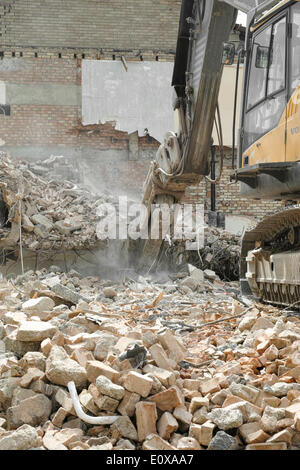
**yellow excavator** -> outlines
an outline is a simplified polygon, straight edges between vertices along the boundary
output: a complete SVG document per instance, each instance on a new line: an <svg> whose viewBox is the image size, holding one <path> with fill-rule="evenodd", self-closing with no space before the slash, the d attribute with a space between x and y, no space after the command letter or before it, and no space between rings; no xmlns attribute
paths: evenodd
<svg viewBox="0 0 300 470"><path fill-rule="evenodd" d="M243 198L294 201L289 207L271 216L265 218L243 236L241 251L240 282L243 294L251 294L257 299L279 305L294 306L300 303L300 207L296 203L300 198L300 1L218 0L182 0L182 4L172 85L174 89L174 106L177 128L167 134L149 171L144 187L144 203L149 209L149 226L151 226L151 205L166 202L170 205L181 202L187 187L198 183L205 177L214 183L219 182L209 177L211 140L214 122L218 131L219 145L222 152L222 130L218 105L218 97L224 64L232 65L238 54L238 65L244 60L244 80L238 142L238 158L231 179L240 185L240 193ZM239 9L247 14L245 46L236 53L234 43L228 42ZM147 240L143 243L141 257L157 256L162 241Z"/></svg>

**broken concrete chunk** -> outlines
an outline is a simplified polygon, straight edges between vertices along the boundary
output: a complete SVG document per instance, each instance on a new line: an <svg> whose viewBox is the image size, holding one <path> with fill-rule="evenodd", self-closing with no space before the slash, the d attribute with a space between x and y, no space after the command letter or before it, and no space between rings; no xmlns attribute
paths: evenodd
<svg viewBox="0 0 300 470"><path fill-rule="evenodd" d="M209 379L200 382L200 390L201 392L204 396L210 393L214 393L220 391L221 389L221 388L217 380L215 379Z"/></svg>
<svg viewBox="0 0 300 470"><path fill-rule="evenodd" d="M217 433L212 439L208 447L208 450L224 450L222 451L231 450L237 450L238 446L236 439L223 431L218 431Z"/></svg>
<svg viewBox="0 0 300 470"><path fill-rule="evenodd" d="M68 303L74 304L78 303L81 297L78 293L59 283L58 283L51 287L52 292L53 292L64 301Z"/></svg>
<svg viewBox="0 0 300 470"><path fill-rule="evenodd" d="M166 354L162 346L157 343L148 348L151 354L151 355L155 362L158 367L164 369L168 370L172 370L172 368L169 359Z"/></svg>
<svg viewBox="0 0 300 470"><path fill-rule="evenodd" d="M20 382L21 387L28 388L29 386L33 381L42 380L45 378L45 373L39 369L35 368L29 368L26 373L21 379Z"/></svg>
<svg viewBox="0 0 300 470"><path fill-rule="evenodd" d="M68 415L68 412L62 407L60 407L55 414L51 419L53 425L59 428L62 427L63 423Z"/></svg>
<svg viewBox="0 0 300 470"><path fill-rule="evenodd" d="M183 360L185 356L186 352L186 350L181 341L176 337L172 334L170 330L165 330L158 334L158 338L164 348L169 351L170 358L174 359L177 363Z"/></svg>
<svg viewBox="0 0 300 470"><path fill-rule="evenodd" d="M178 423L174 416L170 413L168 412L164 412L157 424L158 433L162 439L169 440L172 433L173 434L178 428Z"/></svg>
<svg viewBox="0 0 300 470"><path fill-rule="evenodd" d="M4 338L4 343L7 351L10 351L15 353L20 358L26 354L27 352L38 351L40 347L40 342L38 341L21 341L17 339L17 331L14 331Z"/></svg>
<svg viewBox="0 0 300 470"><path fill-rule="evenodd" d="M218 277L214 271L207 269L205 271L204 269L204 274L205 278L209 279L210 280L216 280Z"/></svg>
<svg viewBox="0 0 300 470"><path fill-rule="evenodd" d="M194 277L190 276L180 282L180 285L183 287L187 287L193 291L196 291L197 287L198 287L199 283Z"/></svg>
<svg viewBox="0 0 300 470"><path fill-rule="evenodd" d="M19 325L23 322L27 320L27 316L25 313L21 312L8 312L2 316L2 322L7 325Z"/></svg>
<svg viewBox="0 0 300 470"><path fill-rule="evenodd" d="M213 436L214 431L216 427L215 424L209 421L208 421L202 425L201 426L201 432L198 440L199 440L200 445L206 446L207 447L211 443Z"/></svg>
<svg viewBox="0 0 300 470"><path fill-rule="evenodd" d="M157 367L150 364L147 364L143 369L144 374L149 374L153 376L159 380L163 386L167 387L167 388L173 385L175 385L176 381L176 377L174 373L174 372Z"/></svg>
<svg viewBox="0 0 300 470"><path fill-rule="evenodd" d="M118 445L114 446L114 450L134 450L136 449L135 445L132 444L129 440L125 439L120 439L117 443L117 444Z"/></svg>
<svg viewBox="0 0 300 470"><path fill-rule="evenodd" d="M278 382L271 386L269 385L265 385L264 387L264 391L273 395L277 397L282 397L286 396L289 391L293 389L293 384L283 383L285 382L280 383Z"/></svg>
<svg viewBox="0 0 300 470"><path fill-rule="evenodd" d="M22 310L26 311L39 313L42 312L46 311L50 311L55 307L55 303L51 298L47 297L40 297L36 298L33 298L28 300L22 304Z"/></svg>
<svg viewBox="0 0 300 470"><path fill-rule="evenodd" d="M260 393L258 389L240 384L232 383L229 388L229 389L232 394L252 403L255 403L258 398L259 394Z"/></svg>
<svg viewBox="0 0 300 470"><path fill-rule="evenodd" d="M257 320L254 324L251 330L251 331L255 331L263 329L273 328L274 326L273 322L266 318L261 317L257 319Z"/></svg>
<svg viewBox="0 0 300 470"><path fill-rule="evenodd" d="M118 408L118 412L122 415L132 417L135 413L136 405L140 400L141 396L136 393L132 393L125 390L125 394Z"/></svg>
<svg viewBox="0 0 300 470"><path fill-rule="evenodd" d="M92 396L88 391L84 389L79 395L79 400L82 406L91 413L95 415L99 414L98 413L98 408Z"/></svg>
<svg viewBox="0 0 300 470"><path fill-rule="evenodd" d="M49 381L54 384L59 385L67 386L68 382L74 381L76 387L83 388L86 383L87 379L87 375L86 370L75 361L69 358L65 351L61 347L57 346L53 346L51 350L50 354L46 362L46 375Z"/></svg>
<svg viewBox="0 0 300 470"><path fill-rule="evenodd" d="M13 395L15 389L19 387L20 378L10 377L8 378L0 379L0 405L5 409L10 405Z"/></svg>
<svg viewBox="0 0 300 470"><path fill-rule="evenodd" d="M215 408L208 414L209 418L212 422L218 426L218 428L225 431L231 429L235 428L239 428L243 423L243 413L239 410L229 410L226 408Z"/></svg>
<svg viewBox="0 0 300 470"><path fill-rule="evenodd" d="M100 410L106 411L114 413L116 410L119 404L119 401L110 397L106 395L100 395L96 398L94 398L94 401L97 406L99 409Z"/></svg>
<svg viewBox="0 0 300 470"><path fill-rule="evenodd" d="M39 352L27 352L22 358L19 362L20 366L24 369L32 368L32 367L40 369L41 371L45 371L46 363L46 359L43 353Z"/></svg>
<svg viewBox="0 0 300 470"><path fill-rule="evenodd" d="M36 225L41 225L45 227L49 232L51 231L53 227L53 223L46 217L40 214L36 214L32 216L31 217L31 221Z"/></svg>
<svg viewBox="0 0 300 470"><path fill-rule="evenodd" d="M67 450L67 447L60 442L60 441L55 438L55 431L53 430L47 430L44 436L43 437L43 444L46 449L51 450L59 451L63 450Z"/></svg>
<svg viewBox="0 0 300 470"><path fill-rule="evenodd" d="M111 430L113 434L114 438L118 439L118 441L121 437L130 439L134 441L138 441L138 436L137 431L135 427L128 416L123 416L119 418L111 425Z"/></svg>
<svg viewBox="0 0 300 470"><path fill-rule="evenodd" d="M138 373L134 371L133 371L126 374L123 385L124 385L124 388L130 392L132 392L136 393L144 398L148 397L152 388L153 383L152 379L144 375Z"/></svg>
<svg viewBox="0 0 300 470"><path fill-rule="evenodd" d="M7 409L7 421L8 429L15 429L24 424L28 424L34 426L38 425L45 422L49 417L51 413L52 408L52 404L50 400L45 396L41 394L37 394L34 396L26 399L17 405Z"/></svg>
<svg viewBox="0 0 300 470"><path fill-rule="evenodd" d="M173 414L177 421L187 426L187 429L191 423L193 417L191 413L190 413L186 410L183 408L179 407L174 409Z"/></svg>
<svg viewBox="0 0 300 470"><path fill-rule="evenodd" d="M55 394L55 399L58 404L60 404L63 409L69 414L76 414L74 409L72 400L69 393L65 390L59 387Z"/></svg>
<svg viewBox="0 0 300 470"><path fill-rule="evenodd" d="M52 338L55 333L57 332L57 328L50 323L46 322L31 321L27 321L22 323L19 328L16 336L17 340L24 342L40 342L47 338Z"/></svg>
<svg viewBox="0 0 300 470"><path fill-rule="evenodd" d="M96 346L94 352L94 357L98 360L102 361L106 359L109 351L113 348L116 343L117 343L118 339L117 337L112 335L104 334L97 341Z"/></svg>
<svg viewBox="0 0 300 470"><path fill-rule="evenodd" d="M106 377L101 375L97 377L96 382L96 386L100 393L108 396L119 401L124 397L125 393L125 389L121 386L115 384L110 380Z"/></svg>
<svg viewBox="0 0 300 470"><path fill-rule="evenodd" d="M39 436L35 428L29 425L24 424L15 431L7 435L0 437L0 450L25 450L38 447L41 441Z"/></svg>
<svg viewBox="0 0 300 470"><path fill-rule="evenodd" d="M99 375L103 375L114 382L116 382L120 377L120 373L111 367L99 361L88 361L86 365L86 369L88 380L91 382L95 382L97 378Z"/></svg>

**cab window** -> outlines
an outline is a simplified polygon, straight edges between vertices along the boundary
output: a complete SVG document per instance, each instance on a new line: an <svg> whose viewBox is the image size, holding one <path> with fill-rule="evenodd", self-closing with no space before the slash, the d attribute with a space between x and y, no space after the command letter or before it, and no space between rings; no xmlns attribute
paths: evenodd
<svg viewBox="0 0 300 470"><path fill-rule="evenodd" d="M286 18L282 18L282 19L273 25L271 39L270 51L269 64L268 79L267 96L271 95L280 91L285 88L286 52Z"/></svg>
<svg viewBox="0 0 300 470"><path fill-rule="evenodd" d="M279 19L254 36L248 86L248 95L244 125L243 151L249 148L253 143L278 125L279 122L286 105L286 39L287 17L285 16Z"/></svg>
<svg viewBox="0 0 300 470"><path fill-rule="evenodd" d="M253 42L253 47L248 90L248 104L247 108L249 109L267 97L272 95L285 89L286 83L286 16L268 27L263 31L255 36Z"/></svg>
<svg viewBox="0 0 300 470"><path fill-rule="evenodd" d="M269 56L269 50L272 27L269 27L254 38L253 47L250 75L248 95L248 109L252 107L263 99L265 96L266 85Z"/></svg>
<svg viewBox="0 0 300 470"><path fill-rule="evenodd" d="M300 4L298 3L293 5L291 9L291 15L292 33L290 51L290 97L300 83Z"/></svg>

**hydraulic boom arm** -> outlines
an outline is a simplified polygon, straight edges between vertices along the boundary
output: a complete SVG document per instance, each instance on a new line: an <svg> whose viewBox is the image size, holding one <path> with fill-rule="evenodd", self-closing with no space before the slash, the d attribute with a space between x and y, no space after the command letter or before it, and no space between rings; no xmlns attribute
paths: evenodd
<svg viewBox="0 0 300 470"><path fill-rule="evenodd" d="M237 9L247 12L263 3L258 0L182 0L175 62L172 83L174 90L174 108L177 126L175 133L171 132L167 133L164 141L157 152L156 159L151 165L144 186L143 204L148 208L148 227L152 227L151 208L153 204L167 203L171 206L175 202L180 202L188 186L196 184L204 177L209 174L209 159L213 126L215 117L223 68L223 59L224 43L227 42L237 16ZM157 256L162 240L166 234L161 233L161 240L147 240L142 247L142 258L153 258Z"/></svg>

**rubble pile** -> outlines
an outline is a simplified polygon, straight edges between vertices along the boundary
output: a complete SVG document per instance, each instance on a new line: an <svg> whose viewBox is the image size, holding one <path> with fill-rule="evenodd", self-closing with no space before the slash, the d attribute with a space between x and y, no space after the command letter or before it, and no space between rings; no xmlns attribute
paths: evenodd
<svg viewBox="0 0 300 470"><path fill-rule="evenodd" d="M68 157L63 155L57 156L52 155L49 158L32 162L28 162L28 168L35 174L40 176L57 180L63 182L67 180L80 185L81 179L81 174L77 159L73 155Z"/></svg>
<svg viewBox="0 0 300 470"><path fill-rule="evenodd" d="M215 272L222 280L229 281L235 281L239 279L240 247L241 241L241 237L232 234L216 227L206 226L204 230L204 246L198 250L191 250L187 249L186 240L182 241L172 240L172 245L166 244L166 253L164 263L168 262L171 268L183 266L187 263L191 263L201 270L209 269Z"/></svg>
<svg viewBox="0 0 300 470"><path fill-rule="evenodd" d="M135 280L127 277L121 282L101 281L95 277L82 278L76 271L62 273L54 267L49 271L29 272L12 280L1 280L0 286L0 449L81 450L203 450L266 449L273 450L298 449L300 444L300 321L296 315L240 298L237 283L224 283L211 271L203 272L192 266L188 267L189 275L162 282L140 277ZM111 423L93 424L79 418L70 394L70 381L76 386L82 411L91 418L106 418Z"/></svg>
<svg viewBox="0 0 300 470"><path fill-rule="evenodd" d="M92 248L100 243L97 236L97 223L100 219L97 209L100 203L117 204L111 195L93 195L88 191L67 181L63 182L40 176L29 169L31 164L12 159L7 155L1 152L0 159L0 184L2 204L2 227L0 231L0 248L13 249L18 247L21 235L22 247L32 251L47 250L51 251ZM22 230L20 236L20 218ZM9 214L5 216L5 209Z"/></svg>
<svg viewBox="0 0 300 470"><path fill-rule="evenodd" d="M99 223L106 214L103 203L114 207L117 222L116 233L118 233L119 209L118 199L107 193L95 195L85 188L73 182L61 178L65 175L63 171L60 179L56 177L52 179L54 169L57 173L63 161L62 169L69 167L63 157L51 157L43 162L30 163L11 159L6 153L0 153L0 245L2 264L8 265L3 274L21 269L20 259L22 254L28 269L40 269L55 264L67 266L78 263L72 258L80 258L78 251L84 258L89 257L88 250L95 249L104 252L111 248L116 251L121 248L125 252L133 251L132 262L136 262L135 250L137 246L135 240L130 240L129 244L125 241L107 240L99 232ZM191 251L186 248L186 241L170 240L166 244L162 262L166 269L178 270L190 263L203 270L211 269L223 280L237 280L239 276L239 263L240 249L238 237L213 227L205 227L205 246L199 250L195 249ZM130 206L135 201L128 201Z"/></svg>

